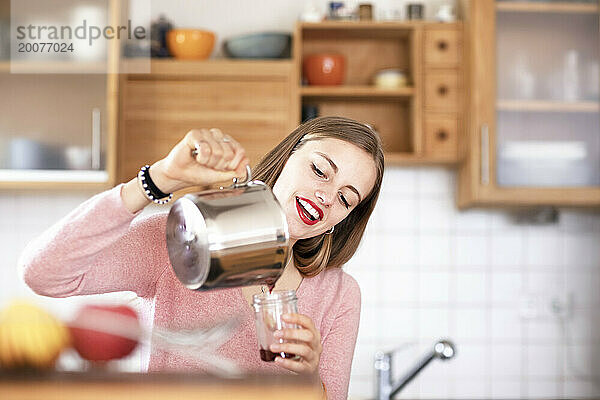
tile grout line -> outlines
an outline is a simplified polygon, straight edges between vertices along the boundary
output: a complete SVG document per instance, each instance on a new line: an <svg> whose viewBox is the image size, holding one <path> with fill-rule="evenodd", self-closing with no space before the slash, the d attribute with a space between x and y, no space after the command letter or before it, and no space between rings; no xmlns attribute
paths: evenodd
<svg viewBox="0 0 600 400"><path fill-rule="evenodd" d="M413 185L414 185L415 190L414 198L415 196L415 233L414 231L415 239L415 246L417 250L417 258L416 262L417 266L416 271L416 296L417 310L421 310L421 281L422 277L421 264L421 260L420 241L421 243L420 218L421 207L420 198L421 200L420 191L420 180L418 179L420 170L415 172ZM412 316L416 319L415 324L415 336L419 345L421 344L420 315L418 312ZM417 400L421 399L421 380L418 380L418 392L416 398Z"/></svg>
<svg viewBox="0 0 600 400"><path fill-rule="evenodd" d="M528 376L527 377L529 363L528 356L528 330L529 322L521 319L519 313L518 317L521 322L521 343L522 349L521 353L522 355L521 362L522 376L520 392L521 398L528 398L529 387ZM521 273L522 277L522 288L526 289L527 293L529 290L529 276L527 264L528 254L529 233L526 229L523 235L524 244L522 248L522 265L523 265Z"/></svg>
<svg viewBox="0 0 600 400"><path fill-rule="evenodd" d="M492 366L492 328L491 330L493 308L492 303L493 294L492 279L492 257L491 253L492 239L492 230L491 221L489 221L489 225L486 231L487 235L486 240L487 249L486 250L486 255L487 265L485 270L486 284L486 352L486 361L485 365L486 371L486 387L487 397L491 399L493 395Z"/></svg>
<svg viewBox="0 0 600 400"><path fill-rule="evenodd" d="M448 327L449 335L456 347L458 347L455 338L457 326L456 322L457 316L457 304L456 281L456 276L458 272L458 268L457 264L458 258L456 251L457 234L456 219L454 219L451 224L449 241L450 240L451 245L450 250L450 261L448 287L448 312L449 316ZM457 389L455 376L452 376L448 383L448 398L456 398L457 393Z"/></svg>

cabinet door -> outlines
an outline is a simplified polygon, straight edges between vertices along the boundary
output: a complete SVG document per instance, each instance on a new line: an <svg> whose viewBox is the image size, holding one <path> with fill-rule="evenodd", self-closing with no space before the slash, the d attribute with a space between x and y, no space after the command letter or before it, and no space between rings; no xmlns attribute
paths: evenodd
<svg viewBox="0 0 600 400"><path fill-rule="evenodd" d="M66 186L104 188L111 184L114 174L114 145L116 129L117 93L118 76L107 73L107 63L119 58L116 41L110 45L82 46L87 42L73 39L74 52L44 52L8 58L8 53L0 51L0 85L3 95L0 99L0 188L46 188ZM26 17L34 21L45 21L50 26L77 26L79 20L85 17L88 24L107 24L119 14L110 6L112 0L93 0L82 4L74 0L68 0L58 4L36 7L27 14L28 9L9 9L5 0L0 8L0 23L7 15Z"/></svg>
<svg viewBox="0 0 600 400"><path fill-rule="evenodd" d="M9 74L0 74L0 80L4 95L0 100L0 111L2 115L0 126L0 138L3 150L0 156L0 167L6 175L5 180L22 176L21 180L25 181L32 171L38 171L38 179L44 176L57 181L67 179L68 172L80 171L79 177L87 176L91 180L106 181L107 112L106 75L67 75ZM87 171L87 175L80 172Z"/></svg>
<svg viewBox="0 0 600 400"><path fill-rule="evenodd" d="M219 128L239 141L253 165L290 132L290 118L291 110L289 73L285 72L284 80L279 77L255 77L247 80L247 69L252 64L223 61L218 63L224 71L211 75L204 71L211 65L197 63L198 72L194 75L181 75L167 77L158 75L146 77L129 76L124 88L124 95L121 105L122 128L119 136L118 181L128 181L145 164L150 164L166 156L173 146L192 128ZM227 69L239 75L226 75ZM183 65L178 62L175 67Z"/></svg>
<svg viewBox="0 0 600 400"><path fill-rule="evenodd" d="M521 204L600 205L600 168L599 45L598 4L582 2L560 3L546 2L518 2L483 0L468 2L469 57L470 69L468 96L470 114L467 159L461 170L459 203L463 205L474 204L516 205Z"/></svg>

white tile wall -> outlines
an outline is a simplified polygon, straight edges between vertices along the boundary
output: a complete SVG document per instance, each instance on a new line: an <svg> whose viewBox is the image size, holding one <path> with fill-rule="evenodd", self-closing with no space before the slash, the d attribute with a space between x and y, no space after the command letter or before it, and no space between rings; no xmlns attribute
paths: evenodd
<svg viewBox="0 0 600 400"><path fill-rule="evenodd" d="M418 262L419 247L417 246L418 242L418 237L413 233L398 234L391 233L380 235L379 242L376 247L379 251L379 266L383 268L390 266L389 270L398 270L400 265L400 270L407 272L410 269L415 269Z"/></svg>
<svg viewBox="0 0 600 400"><path fill-rule="evenodd" d="M561 210L559 224L541 227L516 225L507 212L494 210L457 211L453 205L455 177L451 171L433 168L387 168L379 207L370 221L363 244L345 269L359 281L363 294L362 317L350 388L350 398L373 398L375 381L372 363L375 350L408 346L396 357L395 372L399 374L427 351L437 338L450 337L457 345L457 357L444 363L435 361L396 398L474 399L479 398L594 398L600 393L600 269L600 213L593 211ZM16 295L34 296L19 280L16 260L25 243L93 193L0 193L0 244L3 256L0 262L0 305ZM551 317L528 320L521 318L522 299L527 296L549 297L554 294L573 297L572 312L562 325ZM55 312L66 317L73 313L81 299L38 299ZM130 370L140 366L142 355L138 353L124 366ZM101 301L132 300L127 295L102 296Z"/></svg>
<svg viewBox="0 0 600 400"><path fill-rule="evenodd" d="M478 267L487 266L490 254L488 237L484 236L474 235L458 234L455 236L456 256L456 265L463 267Z"/></svg>
<svg viewBox="0 0 600 400"><path fill-rule="evenodd" d="M558 359L558 350L556 346L548 345L542 345L535 343L531 343L527 348L528 354L527 352L528 367L527 372L529 376L536 378L556 379L561 374L561 366Z"/></svg>
<svg viewBox="0 0 600 400"><path fill-rule="evenodd" d="M491 382L491 398L514 399L520 399L526 397L521 395L522 389L523 391L521 379L505 379L497 377Z"/></svg>
<svg viewBox="0 0 600 400"><path fill-rule="evenodd" d="M434 341L441 337L449 337L449 326L450 328L449 319L450 310L448 307L438 308L430 308L420 307L417 313L418 332L420 340L429 341Z"/></svg>
<svg viewBox="0 0 600 400"><path fill-rule="evenodd" d="M418 296L419 291L420 275L418 272L401 268L391 269L382 270L385 279L382 280L380 288L381 288L380 292L385 294L385 301L386 303L395 307L410 306L414 306L418 304L419 297ZM364 290L361 282L361 289L364 294Z"/></svg>
<svg viewBox="0 0 600 400"><path fill-rule="evenodd" d="M541 229L537 228L529 228L527 233L528 235L528 239L527 246L528 246L526 262L530 266L539 267L560 266L562 262L562 244L560 232L546 228Z"/></svg>
<svg viewBox="0 0 600 400"><path fill-rule="evenodd" d="M487 279L487 274L485 271L481 272L472 272L462 271L458 270L456 276L456 300L457 304L469 306L478 305L483 305L486 303L486 299L488 295Z"/></svg>
<svg viewBox="0 0 600 400"><path fill-rule="evenodd" d="M490 332L491 340L495 342L502 343L510 342L511 343L518 343L522 340L525 327L520 319L518 307L506 308L495 307L491 313Z"/></svg>
<svg viewBox="0 0 600 400"><path fill-rule="evenodd" d="M522 369L521 360L522 349L521 346L510 344L500 344L498 343L491 347L491 358L490 362L491 366L491 374L498 379L509 379L518 380L523 373Z"/></svg>
<svg viewBox="0 0 600 400"><path fill-rule="evenodd" d="M491 300L494 306L509 305L507 306L519 304L519 297L523 291L522 273L517 271L513 272L509 272L495 271L491 277Z"/></svg>
<svg viewBox="0 0 600 400"><path fill-rule="evenodd" d="M395 306L384 306L379 309L377 321L379 329L375 330L375 338L383 340L392 340L397 338L401 338L405 341L414 339L417 335L420 319L422 315L417 313L416 308L406 308L399 312L399 307Z"/></svg>
<svg viewBox="0 0 600 400"><path fill-rule="evenodd" d="M523 257L524 253L523 249L524 245L523 234L517 234L515 235L493 235L491 239L491 266L500 271L505 271L511 269L520 270L520 266L524 265L524 261Z"/></svg>
<svg viewBox="0 0 600 400"><path fill-rule="evenodd" d="M444 271L434 272L427 271L420 273L419 286L418 284L419 299L422 305L435 305L447 307L449 300L449 272Z"/></svg>
<svg viewBox="0 0 600 400"><path fill-rule="evenodd" d="M448 268L452 263L452 241L447 231L445 235L432 233L421 233L419 236L419 244L418 265L429 268Z"/></svg>
<svg viewBox="0 0 600 400"><path fill-rule="evenodd" d="M556 398L561 397L561 385L557 381L548 379L542 380L536 379L532 379L528 382L526 396L529 398Z"/></svg>
<svg viewBox="0 0 600 400"><path fill-rule="evenodd" d="M564 382L564 389L563 395L565 398L578 399L585 399L597 397L599 392L599 385L597 377L595 381L589 380L584 380L580 379L574 380L569 379Z"/></svg>
<svg viewBox="0 0 600 400"><path fill-rule="evenodd" d="M472 340L476 341L486 337L488 327L487 320L488 314L486 308L476 308L470 309L462 307L454 310L454 328L452 332L451 337L457 341L464 343L468 343Z"/></svg>
<svg viewBox="0 0 600 400"><path fill-rule="evenodd" d="M596 310L600 303L600 212L562 209L559 223L547 226L516 224L509 212L494 210L473 210L459 211L453 206L455 177L453 173L442 169L420 168L387 168L384 183L394 185L383 189L382 199L388 210L399 204L404 211L375 214L368 235L377 236L377 240L365 241L380 250L381 263L375 272L381 283L379 304L364 306L362 326L376 322L369 315L383 315L386 322L380 326L367 328L370 333L364 344L373 348L373 343L383 346L383 341L393 349L394 336L398 345L417 340L413 361L404 356L396 372L408 367L439 338L447 336L456 341L457 357L446 364L447 374L431 365L396 398L540 398L549 397L588 398L600 395L600 350L600 315ZM529 297L549 299L554 295L572 299L570 314L564 322L548 315L529 320L522 318L523 306ZM352 398L371 398L374 394L368 391L375 373L371 371L371 381L364 376L370 370L361 366L357 384L368 382L367 386L350 392ZM361 264L363 255L357 255L351 265ZM364 364L366 356L362 353L354 362ZM413 320L416 327L408 328L404 325ZM577 364L567 363L567 353ZM366 277L363 294L369 284ZM406 337L412 331L415 337Z"/></svg>

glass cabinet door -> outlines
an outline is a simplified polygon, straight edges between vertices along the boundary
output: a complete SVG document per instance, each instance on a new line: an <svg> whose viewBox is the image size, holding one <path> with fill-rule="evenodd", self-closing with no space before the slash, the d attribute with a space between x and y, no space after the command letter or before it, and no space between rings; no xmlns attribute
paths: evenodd
<svg viewBox="0 0 600 400"><path fill-rule="evenodd" d="M109 151L113 128L114 112L112 105L116 95L114 84L117 78L106 73L107 46L87 46L88 42L73 39L73 44L78 51L53 54L48 52L15 56L15 45L8 51L6 41L0 43L0 86L2 95L0 99L0 186L5 187L5 182L46 182L109 183ZM83 26L81 21L100 26L107 25L111 16L107 0L88 0L84 2L69 0L57 3L33 2L34 6L27 8L21 3L12 3L8 0L0 0L0 26L6 26L10 19L13 26L17 20L56 27L67 26ZM14 9L15 5L24 7L18 12Z"/></svg>
<svg viewBox="0 0 600 400"><path fill-rule="evenodd" d="M509 1L497 0L496 5L496 115L495 158L496 184L500 187L583 187L600 186L600 170L599 47L599 18L597 2Z"/></svg>
<svg viewBox="0 0 600 400"><path fill-rule="evenodd" d="M77 75L55 74L50 75L1 73L0 80L3 95L0 99L0 138L2 142L0 158L0 170L15 170L14 177L18 171L31 170L101 171L105 169L106 134L103 135L106 125L106 75Z"/></svg>

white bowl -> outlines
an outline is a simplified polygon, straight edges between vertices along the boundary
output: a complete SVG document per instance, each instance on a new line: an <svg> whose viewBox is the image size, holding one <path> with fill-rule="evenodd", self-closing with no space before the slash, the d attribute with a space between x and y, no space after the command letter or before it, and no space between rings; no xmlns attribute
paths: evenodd
<svg viewBox="0 0 600 400"><path fill-rule="evenodd" d="M374 75L373 82L376 87L383 88L392 88L407 87L408 81L406 73L399 69L384 69L379 71Z"/></svg>

